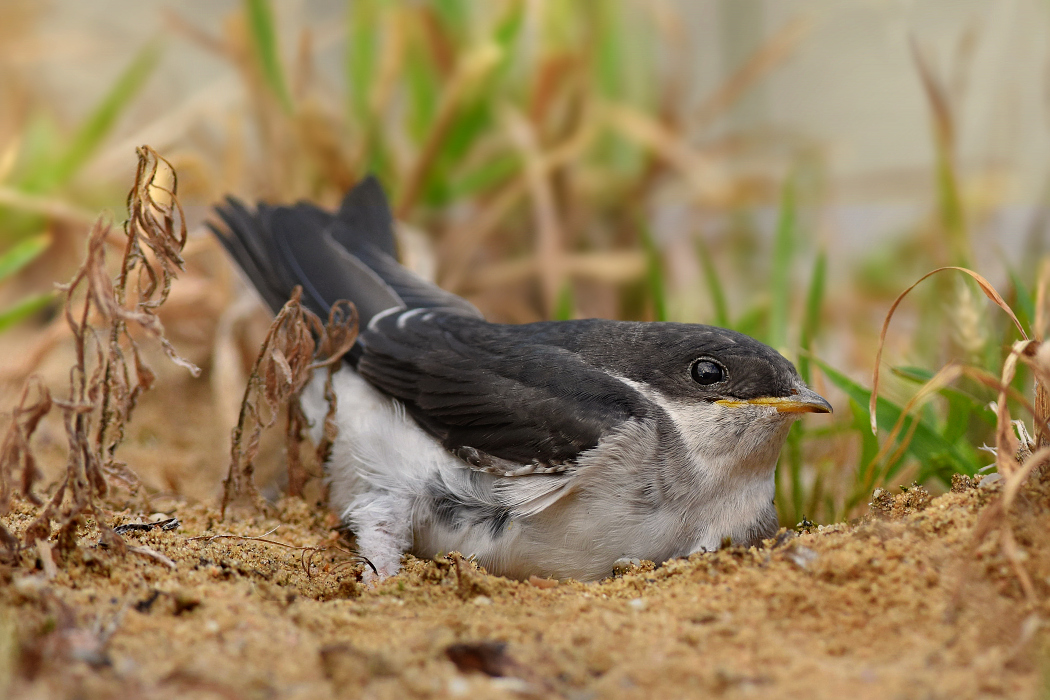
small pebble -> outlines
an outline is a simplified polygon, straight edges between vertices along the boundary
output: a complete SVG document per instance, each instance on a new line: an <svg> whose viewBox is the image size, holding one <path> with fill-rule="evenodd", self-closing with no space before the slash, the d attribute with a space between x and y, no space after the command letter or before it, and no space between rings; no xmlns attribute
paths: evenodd
<svg viewBox="0 0 1050 700"><path fill-rule="evenodd" d="M984 476L980 481L979 488L986 489L993 488L1003 480L1002 474L997 473L993 473Z"/></svg>
<svg viewBox="0 0 1050 700"><path fill-rule="evenodd" d="M820 556L817 552L807 547L799 545L795 547L787 553L787 557L800 568L805 569Z"/></svg>
<svg viewBox="0 0 1050 700"><path fill-rule="evenodd" d="M514 677L498 677L490 679L489 684L495 688L498 688L506 692L524 695L537 695L536 689L529 685L525 680Z"/></svg>
<svg viewBox="0 0 1050 700"><path fill-rule="evenodd" d="M615 574L622 575L628 572L632 568L640 567L641 561L636 558L625 558L627 557L616 560L613 564L613 570Z"/></svg>
<svg viewBox="0 0 1050 700"><path fill-rule="evenodd" d="M648 604L646 600L642 598L635 598L628 601L628 606L634 610L639 611L643 611L647 608Z"/></svg>
<svg viewBox="0 0 1050 700"><path fill-rule="evenodd" d="M447 688L449 696L454 697L464 697L470 692L470 683L464 678L459 676L455 676L449 679Z"/></svg>
<svg viewBox="0 0 1050 700"><path fill-rule="evenodd" d="M488 606L492 604L492 599L484 595L480 595L473 598L473 604L479 606Z"/></svg>
<svg viewBox="0 0 1050 700"><path fill-rule="evenodd" d="M34 599L40 596L41 592L47 587L47 582L42 576L34 575L29 575L16 578L13 583L14 590L23 597L30 599Z"/></svg>

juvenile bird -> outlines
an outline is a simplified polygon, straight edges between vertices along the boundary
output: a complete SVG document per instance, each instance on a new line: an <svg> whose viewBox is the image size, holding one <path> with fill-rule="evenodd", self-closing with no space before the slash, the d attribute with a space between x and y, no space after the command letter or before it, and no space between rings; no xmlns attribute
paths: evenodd
<svg viewBox="0 0 1050 700"><path fill-rule="evenodd" d="M398 573L403 552L429 558L450 550L472 555L490 572L519 579L534 576L594 580L611 575L618 559L645 559L657 562L717 548L726 540L747 545L769 537L777 531L774 471L791 423L806 412L831 413L829 403L805 385L790 362L773 349L741 333L706 325L628 322L594 319L510 325L488 323L471 303L416 276L397 262L392 216L378 181L368 177L351 191L335 214L306 203L277 207L260 204L253 212L232 197L216 209L224 225L211 227L274 312L283 305L295 285L302 285L304 303L323 318L334 301L347 298L357 306L363 330L335 380L338 434L327 467L332 504L356 536L359 550L383 577ZM309 386L303 398L304 410L318 432L327 408L321 376Z"/></svg>

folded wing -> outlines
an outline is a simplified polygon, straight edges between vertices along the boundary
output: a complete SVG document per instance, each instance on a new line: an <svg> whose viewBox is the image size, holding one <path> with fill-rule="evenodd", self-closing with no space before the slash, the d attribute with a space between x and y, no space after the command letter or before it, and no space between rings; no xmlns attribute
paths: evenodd
<svg viewBox="0 0 1050 700"><path fill-rule="evenodd" d="M603 434L628 420L646 418L652 409L648 400L628 384L588 363L570 350L537 341L530 326L498 325L438 309L382 316L363 336L358 371L372 384L402 401L419 424L475 467L513 476L515 467L526 466L519 473L549 473L573 462L581 453L596 446Z"/></svg>

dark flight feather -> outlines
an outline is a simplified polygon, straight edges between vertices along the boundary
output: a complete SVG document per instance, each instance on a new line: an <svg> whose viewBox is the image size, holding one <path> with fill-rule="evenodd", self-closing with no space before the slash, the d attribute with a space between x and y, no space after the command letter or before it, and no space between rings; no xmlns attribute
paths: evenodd
<svg viewBox="0 0 1050 700"><path fill-rule="evenodd" d="M399 322L398 315L385 316L362 336L363 352L357 369L370 383L403 401L417 422L450 449L470 448L495 458L526 464L534 462L548 465L569 462L596 445L603 434L627 420L647 417L656 408L636 390L564 348L534 341L535 327L495 325L478 319L437 311L413 316Z"/></svg>
<svg viewBox="0 0 1050 700"><path fill-rule="evenodd" d="M339 211L335 215L308 203L277 207L260 204L253 213L232 196L217 210L225 229L208 224L274 312L281 308L296 284L303 287L305 304L323 318L334 302L343 299L355 302L363 326L374 316L391 308L445 308L480 317L480 313L469 302L422 279L400 265L394 256L395 246L389 207L377 181L369 176L348 193Z"/></svg>

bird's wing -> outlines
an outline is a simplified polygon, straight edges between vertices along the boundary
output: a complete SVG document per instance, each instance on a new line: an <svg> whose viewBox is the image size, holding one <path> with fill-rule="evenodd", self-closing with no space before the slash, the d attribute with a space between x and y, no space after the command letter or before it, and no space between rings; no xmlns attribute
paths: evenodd
<svg viewBox="0 0 1050 700"><path fill-rule="evenodd" d="M647 399L626 383L583 360L577 353L540 341L528 326L504 326L440 309L420 309L378 317L361 337L362 354L357 367L363 377L381 390L401 400L420 425L476 469L509 476L553 473L569 467L581 453L596 446L603 435L626 421L647 417L652 409Z"/></svg>

